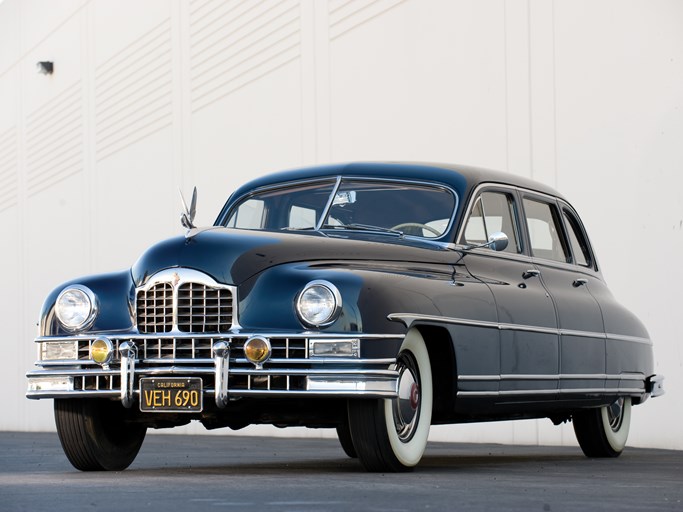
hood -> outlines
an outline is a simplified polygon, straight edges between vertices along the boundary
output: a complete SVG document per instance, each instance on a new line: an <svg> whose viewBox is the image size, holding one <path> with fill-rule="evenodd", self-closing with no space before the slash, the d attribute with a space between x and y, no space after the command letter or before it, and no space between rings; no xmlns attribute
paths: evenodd
<svg viewBox="0 0 683 512"><path fill-rule="evenodd" d="M253 231L214 227L193 231L189 237L181 236L162 241L146 251L131 268L136 287L144 284L150 276L163 269L177 267L191 268L206 273L220 283L238 285L267 268L285 263L326 261L398 261L432 263L452 263L454 258L451 251L435 243L383 234L369 234L353 233L353 238L316 232L298 233Z"/></svg>

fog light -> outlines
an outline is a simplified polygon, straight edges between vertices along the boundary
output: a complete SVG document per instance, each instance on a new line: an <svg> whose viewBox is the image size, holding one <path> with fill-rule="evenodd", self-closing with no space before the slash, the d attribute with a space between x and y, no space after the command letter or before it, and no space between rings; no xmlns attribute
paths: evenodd
<svg viewBox="0 0 683 512"><path fill-rule="evenodd" d="M309 341L309 353L311 357L343 357L360 358L360 351L359 347L360 343L359 339L337 340L316 340L314 339Z"/></svg>
<svg viewBox="0 0 683 512"><path fill-rule="evenodd" d="M98 364L106 364L111 361L113 353L113 347L111 341L105 337L99 337L93 341L90 347L90 358Z"/></svg>
<svg viewBox="0 0 683 512"><path fill-rule="evenodd" d="M244 353L246 358L258 368L260 369L263 363L269 359L271 354L271 347L269 339L258 336L254 336L247 340L244 345Z"/></svg>

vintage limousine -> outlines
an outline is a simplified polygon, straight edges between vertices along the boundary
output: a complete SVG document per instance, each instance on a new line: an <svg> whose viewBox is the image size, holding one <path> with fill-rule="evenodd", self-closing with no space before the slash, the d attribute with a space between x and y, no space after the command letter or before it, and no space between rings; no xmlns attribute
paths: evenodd
<svg viewBox="0 0 683 512"><path fill-rule="evenodd" d="M654 374L652 344L643 323L612 298L579 215L565 199L549 187L511 175L460 166L433 164L354 163L314 167L269 175L246 184L232 194L212 227L196 228L193 223L196 195L182 217L187 233L154 245L127 271L81 278L59 286L47 297L40 316L37 368L28 373L28 399L53 399L57 429L66 457L79 470L120 470L133 463L148 428L168 428L198 420L208 429L258 424L336 428L343 450L370 471L402 471L419 464L431 425L546 417L556 424L572 421L580 447L588 457L612 457L621 454L627 439L632 406L663 393L662 377Z"/></svg>

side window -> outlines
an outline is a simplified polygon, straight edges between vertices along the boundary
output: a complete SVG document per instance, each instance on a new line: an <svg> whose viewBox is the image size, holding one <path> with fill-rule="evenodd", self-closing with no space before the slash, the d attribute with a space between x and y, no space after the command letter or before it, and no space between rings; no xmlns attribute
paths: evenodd
<svg viewBox="0 0 683 512"><path fill-rule="evenodd" d="M592 265L592 260L590 250L585 236L578 221L571 212L563 209L563 214L568 233L570 245L571 247L575 263L582 266L591 267Z"/></svg>
<svg viewBox="0 0 683 512"><path fill-rule="evenodd" d="M521 247L519 241L514 201L511 195L500 192L483 192L477 200L465 227L463 243L477 245L486 243L490 234L501 231L508 236L509 242L505 252L512 253L521 253Z"/></svg>
<svg viewBox="0 0 683 512"><path fill-rule="evenodd" d="M524 200L524 206L531 247L531 252L534 257L538 257L566 263L571 261L566 241L563 235L559 214L555 206L547 203L526 198Z"/></svg>

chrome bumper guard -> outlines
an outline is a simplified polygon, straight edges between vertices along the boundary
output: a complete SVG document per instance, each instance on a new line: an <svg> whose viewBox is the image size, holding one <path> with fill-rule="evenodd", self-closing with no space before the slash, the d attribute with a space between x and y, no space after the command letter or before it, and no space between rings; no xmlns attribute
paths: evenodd
<svg viewBox="0 0 683 512"><path fill-rule="evenodd" d="M646 391L649 392L651 397L654 398L666 394L663 386L664 376L660 375L651 375L646 381Z"/></svg>
<svg viewBox="0 0 683 512"><path fill-rule="evenodd" d="M250 396L287 397L307 397L324 396L378 398L392 398L397 396L398 373L395 369L395 358L369 359L338 357L285 358L270 359L263 369L251 365L243 358L232 358L235 365L231 368L231 340L217 338L211 348L212 358L180 359L144 359L134 337L121 337L117 344L120 366L99 365L88 359L70 360L38 360L35 365L43 368L26 373L29 383L26 395L29 399L87 397L102 397L119 398L125 407L132 407L140 393L135 385L136 377L153 376L195 376L213 378L213 387L204 385L204 394L213 397L218 408L225 408L231 399ZM229 389L230 376L242 378L248 384L238 389ZM68 338L43 337L36 342L76 340L80 337ZM287 382L283 388L271 387L271 378ZM353 336L358 339L377 338L401 338L395 335L389 336ZM295 389L290 386L290 379L300 382ZM93 384L85 385L86 379Z"/></svg>

